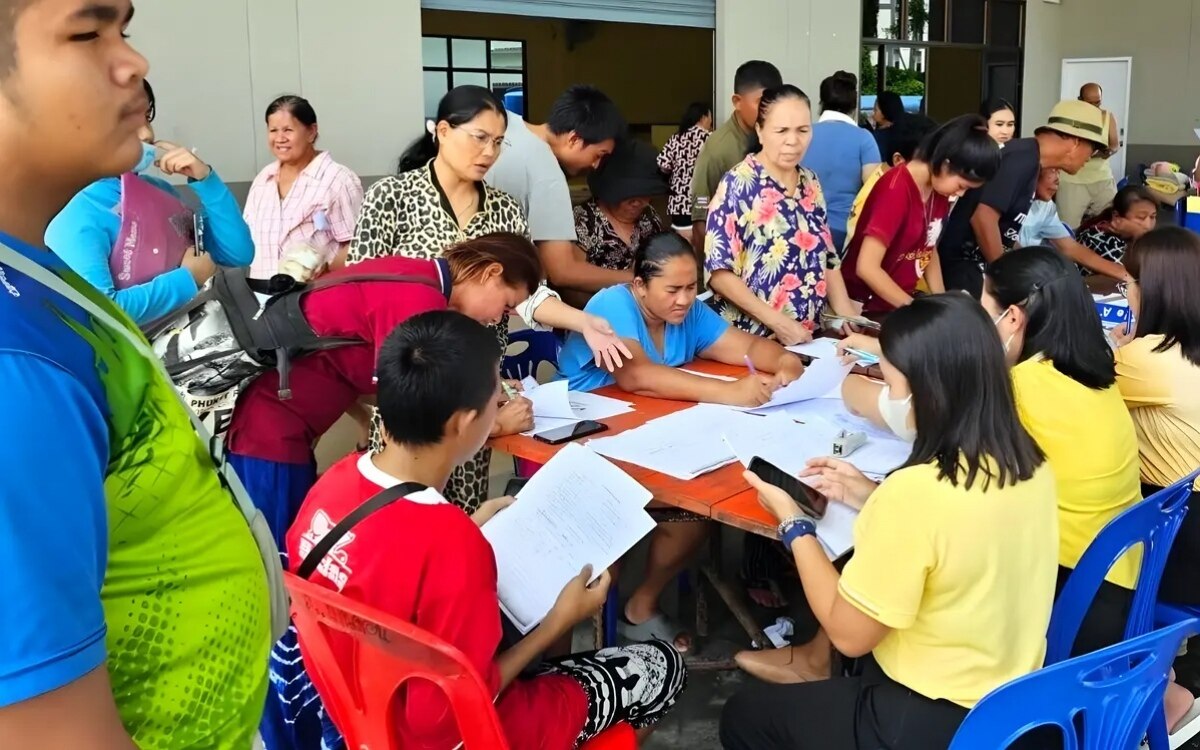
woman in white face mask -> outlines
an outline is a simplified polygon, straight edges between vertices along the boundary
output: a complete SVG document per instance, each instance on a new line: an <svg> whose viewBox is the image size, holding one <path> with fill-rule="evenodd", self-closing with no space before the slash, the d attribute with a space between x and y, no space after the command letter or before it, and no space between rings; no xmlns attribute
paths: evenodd
<svg viewBox="0 0 1200 750"><path fill-rule="evenodd" d="M784 664L759 676L788 684L750 686L726 702L721 721L721 745L727 750L945 750L969 708L994 687L1041 667L1054 590L1058 539L1053 477L1042 454L1018 418L1011 385L989 321L975 301L959 293L922 297L888 316L879 340L889 393L885 410L894 421L917 427L911 457L877 486L843 460L815 459L802 475L829 499L863 509L855 525L855 553L840 574L828 560L809 520L785 492L746 473L768 511L781 522L779 534L792 553L807 600L826 637L813 639L863 661L860 676L823 679L812 669L808 646L772 651L780 662L791 657L793 675ZM811 667L803 675L794 665Z"/></svg>
<svg viewBox="0 0 1200 750"><path fill-rule="evenodd" d="M143 80L144 98L129 103L129 117L146 117L139 134L143 147L142 159L121 177L104 178L88 186L73 198L47 228L45 243L85 280L112 299L140 326L162 318L190 301L215 272L218 265L232 267L248 265L254 256L254 244L237 202L215 171L188 148L156 139L152 124L156 113L153 89ZM185 178L199 203L199 210L174 186L159 177L179 175Z"/></svg>

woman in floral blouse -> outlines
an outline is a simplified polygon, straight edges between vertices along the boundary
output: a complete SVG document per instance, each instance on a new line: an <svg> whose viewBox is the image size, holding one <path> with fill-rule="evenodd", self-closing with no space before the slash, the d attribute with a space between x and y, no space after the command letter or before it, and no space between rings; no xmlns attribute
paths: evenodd
<svg viewBox="0 0 1200 750"><path fill-rule="evenodd" d="M827 221L826 203L815 174L799 165L812 138L812 117L809 98L796 86L786 85L764 92L756 125L757 144L752 141L751 154L724 176L711 202L707 221L706 262L716 311L737 327L758 335L773 336L786 346L810 341L827 303L838 316L858 313L847 293Z"/></svg>
<svg viewBox="0 0 1200 750"><path fill-rule="evenodd" d="M653 148L639 141L630 140L620 143L601 168L589 175L588 184L592 197L573 211L578 239L590 264L614 270L630 270L633 265L634 252L642 239L662 232L666 228L651 203L652 199L667 193L668 185L658 169Z"/></svg>
<svg viewBox="0 0 1200 750"><path fill-rule="evenodd" d="M690 189L700 151L711 133L713 124L712 106L707 103L693 102L687 109L682 119L678 132L667 141L657 159L658 167L670 177L670 196L668 202L668 210L674 229L690 231L692 225Z"/></svg>

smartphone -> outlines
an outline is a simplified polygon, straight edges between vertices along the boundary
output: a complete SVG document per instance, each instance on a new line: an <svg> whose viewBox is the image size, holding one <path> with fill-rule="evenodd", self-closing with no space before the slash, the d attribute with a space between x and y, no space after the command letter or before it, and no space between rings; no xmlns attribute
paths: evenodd
<svg viewBox="0 0 1200 750"><path fill-rule="evenodd" d="M558 445L607 430L608 426L596 421L584 420L572 425L548 431L534 435L534 439L551 445Z"/></svg>
<svg viewBox="0 0 1200 750"><path fill-rule="evenodd" d="M788 493L807 515L818 520L824 517L827 508L828 500L814 489L806 485L799 480L768 461L756 456L750 462L748 470L756 475L765 482L781 489Z"/></svg>

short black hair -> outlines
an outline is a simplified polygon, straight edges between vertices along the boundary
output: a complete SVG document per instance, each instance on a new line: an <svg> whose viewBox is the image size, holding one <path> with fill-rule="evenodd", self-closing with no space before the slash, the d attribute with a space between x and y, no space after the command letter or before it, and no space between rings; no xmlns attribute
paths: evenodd
<svg viewBox="0 0 1200 750"><path fill-rule="evenodd" d="M1002 488L1030 479L1045 459L1041 450L1022 425L1016 409L1014 392L1001 347L997 346L994 329L982 307L968 295L953 293L921 297L889 314L879 335L883 354L909 381L917 433L912 453L902 468L935 463L939 478L969 489L980 479L985 490L993 480ZM963 413L962 404L973 405L969 419Z"/></svg>
<svg viewBox="0 0 1200 750"><path fill-rule="evenodd" d="M819 95L820 105L823 111L833 111L849 115L857 112L859 108L858 87L858 80L855 74L845 71L839 71L823 80L820 86Z"/></svg>
<svg viewBox="0 0 1200 750"><path fill-rule="evenodd" d="M1150 203L1157 209L1158 201L1148 188L1140 185L1127 185L1119 190L1114 197L1111 208L1114 215L1125 216L1129 214L1138 203Z"/></svg>
<svg viewBox="0 0 1200 750"><path fill-rule="evenodd" d="M156 117L156 98L154 90L148 80L143 79L143 88L148 100L148 106L146 118L148 123L153 123Z"/></svg>
<svg viewBox="0 0 1200 750"><path fill-rule="evenodd" d="M595 87L583 85L575 85L567 89L553 104L546 124L550 132L556 135L577 134L587 146L609 140L618 140L626 134L627 125L616 105L608 96Z"/></svg>
<svg viewBox="0 0 1200 750"><path fill-rule="evenodd" d="M1020 361L1039 355L1046 357L1058 371L1090 389L1104 390L1116 382L1114 355L1103 330L1093 298L1078 270L1057 250L1042 245L1017 249L1003 255L985 268L985 287L1002 308L1017 306L1023 308L1026 316L1026 330Z"/></svg>
<svg viewBox="0 0 1200 750"><path fill-rule="evenodd" d="M911 161L914 157L918 148L925 139L938 128L937 123L924 115L914 114L905 116L890 129L887 141L892 153L881 154L884 161L890 165L894 154L898 154L906 161Z"/></svg>
<svg viewBox="0 0 1200 750"><path fill-rule="evenodd" d="M673 230L648 236L641 241L635 251L633 266L634 276L647 283L653 278L660 276L667 262L676 257L695 258L695 252L690 243Z"/></svg>
<svg viewBox="0 0 1200 750"><path fill-rule="evenodd" d="M780 72L776 66L771 63L760 60L750 60L739 66L735 73L734 82L734 93L741 95L754 91L776 88L784 83Z"/></svg>
<svg viewBox="0 0 1200 750"><path fill-rule="evenodd" d="M458 412L473 410L482 412L495 397L499 376L500 347L492 330L458 312L444 310L419 314L407 320L389 334L380 350L377 365L377 403L383 426L389 439L400 444L417 447L435 445L443 440L446 423Z"/></svg>
<svg viewBox="0 0 1200 750"><path fill-rule="evenodd" d="M1001 161L1001 149L988 134L986 121L980 115L963 115L948 122L926 137L917 150L915 158L928 163L935 174L940 174L946 171L974 182L985 182L993 178L999 170Z"/></svg>
<svg viewBox="0 0 1200 750"><path fill-rule="evenodd" d="M889 122L894 123L898 122L905 116L906 112L901 96L893 91L885 91L877 96L876 102L884 118Z"/></svg>
<svg viewBox="0 0 1200 750"><path fill-rule="evenodd" d="M1195 366L1200 366L1200 294L1200 235L1179 226L1155 228L1131 244L1124 260L1126 270L1136 281L1141 292L1136 331L1136 336L1161 335L1164 339L1153 351L1162 352L1178 345L1184 357Z"/></svg>

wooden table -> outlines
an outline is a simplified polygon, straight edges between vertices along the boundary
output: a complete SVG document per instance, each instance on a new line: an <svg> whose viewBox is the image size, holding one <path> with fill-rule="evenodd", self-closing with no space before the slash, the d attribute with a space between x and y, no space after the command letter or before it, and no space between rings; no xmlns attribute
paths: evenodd
<svg viewBox="0 0 1200 750"><path fill-rule="evenodd" d="M644 467L620 461L612 461L652 493L654 502L775 540L777 523L758 503L757 495L742 477L743 469L740 463L728 465L692 480L681 480ZM700 567L702 573L748 634L756 648L769 647L769 642L751 613L750 605L740 588L729 583L721 574L721 546L719 533L714 533L710 541L710 562ZM603 420L609 429L595 437L611 436L640 426L653 419L692 407L694 403L651 398L628 393L614 385L599 389L595 393L633 403L634 411ZM538 464L545 464L566 445L553 446L522 435L511 435L490 440L489 444L492 448ZM702 360L696 360L687 365L688 369L708 374L741 377L746 375L746 368ZM703 595L703 586L697 586L697 636L703 639L707 634L706 600ZM708 662L689 659L692 668L730 668L731 661ZM857 372L878 376L877 367Z"/></svg>

